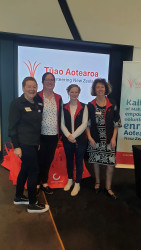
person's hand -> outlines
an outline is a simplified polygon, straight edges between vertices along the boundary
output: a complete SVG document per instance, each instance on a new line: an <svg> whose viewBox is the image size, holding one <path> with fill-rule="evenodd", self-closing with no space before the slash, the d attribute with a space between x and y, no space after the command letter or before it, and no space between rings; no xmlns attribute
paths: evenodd
<svg viewBox="0 0 141 250"><path fill-rule="evenodd" d="M113 150L116 146L116 139L114 138L112 138L110 142L112 148Z"/></svg>
<svg viewBox="0 0 141 250"><path fill-rule="evenodd" d="M40 144L38 147L38 152L40 149Z"/></svg>
<svg viewBox="0 0 141 250"><path fill-rule="evenodd" d="M94 147L96 143L92 137L90 138L89 139L90 144L93 148Z"/></svg>
<svg viewBox="0 0 141 250"><path fill-rule="evenodd" d="M76 141L71 134L70 134L67 139L72 143L76 143Z"/></svg>
<svg viewBox="0 0 141 250"><path fill-rule="evenodd" d="M22 152L21 148L15 148L14 151L15 155L21 158L22 156Z"/></svg>

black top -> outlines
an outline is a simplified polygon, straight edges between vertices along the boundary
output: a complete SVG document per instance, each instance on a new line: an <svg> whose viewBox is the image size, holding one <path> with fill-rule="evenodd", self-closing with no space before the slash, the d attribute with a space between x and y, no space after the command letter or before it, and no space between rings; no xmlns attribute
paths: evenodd
<svg viewBox="0 0 141 250"><path fill-rule="evenodd" d="M30 103L26 98L25 100L24 93L22 96L12 101L9 112L9 121L8 134L11 138L14 148L20 147L21 144L30 145L39 145L40 139L41 126L42 114L43 107L42 102L39 102L35 96L34 100L34 104Z"/></svg>
<svg viewBox="0 0 141 250"><path fill-rule="evenodd" d="M115 100L108 99L106 96L106 100L107 102L105 108L105 114L104 114L106 134L106 143L109 144L113 135L114 128L116 127L120 127L122 126L121 123L120 116L116 105L114 101ZM96 141L94 142L100 142L100 137L97 126L96 119L96 97L94 100L88 103L88 107L89 119L91 121L90 130L92 138Z"/></svg>

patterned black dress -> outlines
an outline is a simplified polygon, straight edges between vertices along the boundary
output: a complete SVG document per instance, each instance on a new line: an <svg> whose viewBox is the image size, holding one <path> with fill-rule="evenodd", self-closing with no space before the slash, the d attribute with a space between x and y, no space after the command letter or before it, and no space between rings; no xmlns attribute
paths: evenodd
<svg viewBox="0 0 141 250"><path fill-rule="evenodd" d="M106 106L105 107L101 107L96 104L96 122L98 130L100 137L100 142L95 144L95 145L96 146L92 147L89 142L87 151L88 151L89 158L88 162L91 163L95 163L105 165L109 165L114 166L116 163L116 150L111 148L111 144L106 144L106 136L105 123L104 114Z"/></svg>

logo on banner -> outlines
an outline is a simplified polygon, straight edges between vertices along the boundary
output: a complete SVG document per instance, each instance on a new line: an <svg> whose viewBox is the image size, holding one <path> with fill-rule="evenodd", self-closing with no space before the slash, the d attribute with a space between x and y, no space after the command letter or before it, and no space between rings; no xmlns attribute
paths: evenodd
<svg viewBox="0 0 141 250"><path fill-rule="evenodd" d="M25 62L24 62L26 65L29 71L31 77L34 77L37 67L42 63L40 63L36 65L37 61L34 62L33 67L30 61L28 59L29 65Z"/></svg>
<svg viewBox="0 0 141 250"><path fill-rule="evenodd" d="M134 81L135 80L132 80L128 79L129 84L130 88L132 88Z"/></svg>
<svg viewBox="0 0 141 250"><path fill-rule="evenodd" d="M134 85L135 88L141 88L141 82L138 82L134 80L128 79L128 82L131 89Z"/></svg>
<svg viewBox="0 0 141 250"><path fill-rule="evenodd" d="M56 177L56 173L53 174L53 179L57 181L58 180L60 179L60 175L59 177Z"/></svg>

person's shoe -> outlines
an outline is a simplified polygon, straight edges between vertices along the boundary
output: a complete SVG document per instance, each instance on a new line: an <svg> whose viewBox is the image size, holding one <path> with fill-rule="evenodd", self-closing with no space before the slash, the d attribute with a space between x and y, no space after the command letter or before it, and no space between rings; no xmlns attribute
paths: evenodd
<svg viewBox="0 0 141 250"><path fill-rule="evenodd" d="M110 189L107 190L105 187L104 192L105 194L111 198L115 200L117 199L117 196L112 192L112 194L108 191L113 191Z"/></svg>
<svg viewBox="0 0 141 250"><path fill-rule="evenodd" d="M29 204L29 200L26 196L22 195L21 197L17 197L15 196L14 200L14 204L17 205L23 204L28 205Z"/></svg>
<svg viewBox="0 0 141 250"><path fill-rule="evenodd" d="M73 184L73 180L72 179L68 179L68 183L65 185L64 190L65 191L69 191L71 187Z"/></svg>
<svg viewBox="0 0 141 250"><path fill-rule="evenodd" d="M29 204L27 210L27 212L32 213L43 213L49 210L49 205L45 204L46 205L42 204L41 204L37 202L34 204Z"/></svg>
<svg viewBox="0 0 141 250"><path fill-rule="evenodd" d="M80 190L80 184L79 183L75 183L74 187L71 193L71 196L76 196Z"/></svg>
<svg viewBox="0 0 141 250"><path fill-rule="evenodd" d="M100 184L101 183L96 183L94 188L95 190L96 195L97 194L101 191Z"/></svg>
<svg viewBox="0 0 141 250"><path fill-rule="evenodd" d="M45 194L53 194L53 190L48 186L44 187L42 184L41 188L42 192L43 190Z"/></svg>

